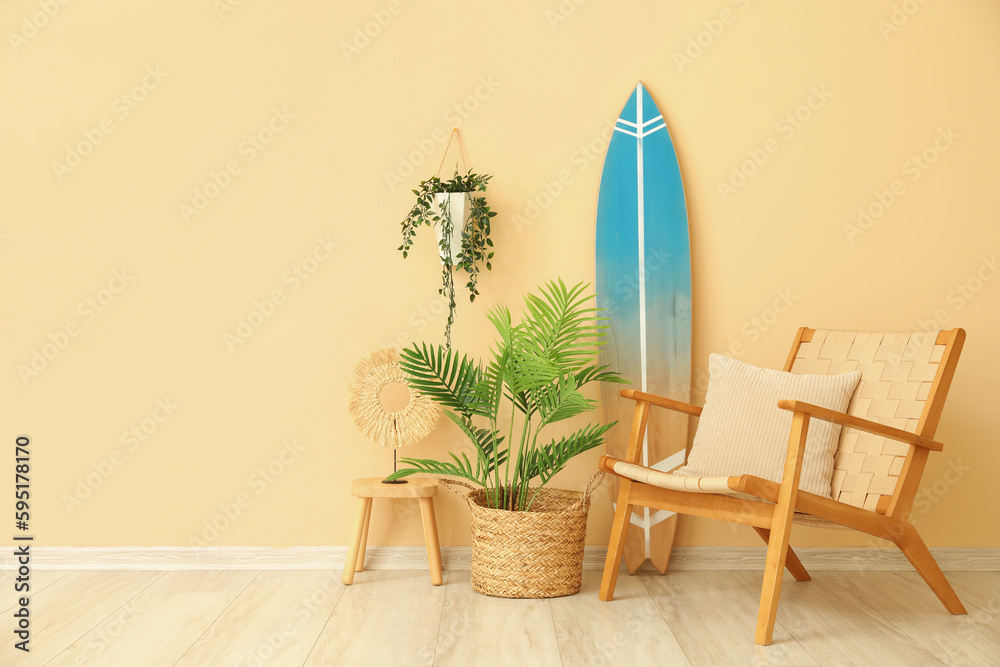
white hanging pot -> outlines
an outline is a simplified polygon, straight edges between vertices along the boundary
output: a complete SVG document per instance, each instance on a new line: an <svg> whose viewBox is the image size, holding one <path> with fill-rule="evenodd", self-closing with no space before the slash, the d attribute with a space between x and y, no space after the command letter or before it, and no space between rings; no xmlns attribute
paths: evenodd
<svg viewBox="0 0 1000 667"><path fill-rule="evenodd" d="M451 263L454 267L461 252L462 240L462 233L469 221L468 219L471 214L471 208L469 199L470 193L466 192L435 193L434 198L435 213L444 221L450 215L453 229L451 240ZM442 232L440 224L434 226L439 249L442 238ZM441 251L441 259L443 263L448 260Z"/></svg>

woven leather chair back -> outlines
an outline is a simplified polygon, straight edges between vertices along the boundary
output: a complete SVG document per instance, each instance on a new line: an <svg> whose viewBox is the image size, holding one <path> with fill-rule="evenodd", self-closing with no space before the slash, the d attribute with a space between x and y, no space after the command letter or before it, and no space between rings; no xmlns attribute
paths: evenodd
<svg viewBox="0 0 1000 667"><path fill-rule="evenodd" d="M947 345L939 342L939 332L874 333L807 329L800 332L801 338L784 369L796 373L837 374L860 369L862 377L848 410L849 414L932 438L937 420L933 408L936 402L943 402L947 390L938 393L936 381L943 369L941 364ZM841 433L832 480L832 497L843 503L875 511L880 499L892 496L909 449L908 445L850 428L844 428Z"/></svg>

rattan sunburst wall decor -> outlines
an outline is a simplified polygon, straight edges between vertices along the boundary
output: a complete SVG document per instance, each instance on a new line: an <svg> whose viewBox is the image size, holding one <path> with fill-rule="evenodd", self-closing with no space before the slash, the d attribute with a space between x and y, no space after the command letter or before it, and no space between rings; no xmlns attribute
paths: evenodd
<svg viewBox="0 0 1000 667"><path fill-rule="evenodd" d="M415 443L430 434L440 415L440 409L433 401L408 386L395 349L387 348L369 354L358 363L353 372L349 383L347 407L354 423L364 436L384 447L393 447L395 471L395 449ZM404 406L387 405L384 399L386 389L405 390L408 396Z"/></svg>

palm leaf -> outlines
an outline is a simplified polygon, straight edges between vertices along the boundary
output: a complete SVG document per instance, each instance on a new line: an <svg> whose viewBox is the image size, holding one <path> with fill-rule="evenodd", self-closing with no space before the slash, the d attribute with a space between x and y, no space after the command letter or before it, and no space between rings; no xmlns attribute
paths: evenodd
<svg viewBox="0 0 1000 667"><path fill-rule="evenodd" d="M557 379L555 383L546 386L533 393L534 400L541 418L539 429L548 424L567 419L591 410L594 406L589 400L585 398L578 388L576 375L570 374Z"/></svg>
<svg viewBox="0 0 1000 667"><path fill-rule="evenodd" d="M559 366L551 359L538 351L532 349L525 345L521 345L512 354L507 380L510 390L515 393L530 392L541 388L554 382L561 374Z"/></svg>
<svg viewBox="0 0 1000 667"><path fill-rule="evenodd" d="M608 371L609 366L592 365L579 370L576 374L576 384L578 388L595 381L600 382L607 382L625 384L629 382L621 377L616 371Z"/></svg>
<svg viewBox="0 0 1000 667"><path fill-rule="evenodd" d="M442 462L429 459L401 458L400 462L411 467L398 470L385 479L390 480L396 480L417 473L426 473L459 477L467 479L485 487L485 480L478 478L473 471L468 457L463 454L461 458L449 452L453 462Z"/></svg>
<svg viewBox="0 0 1000 667"><path fill-rule="evenodd" d="M595 346L603 335L597 308L588 305L593 297L582 294L588 285L582 284L569 288L561 280L548 283L541 291L541 296L529 295L525 298L526 314L522 320L522 325L540 354L553 361L563 373L575 371L593 359Z"/></svg>
<svg viewBox="0 0 1000 667"><path fill-rule="evenodd" d="M492 430L484 428L476 428L471 422L467 422L450 411L445 411L444 415L459 426L475 447L477 455L476 475L478 479L486 479L500 465L506 461L508 453L505 449L496 454L495 450L504 442L504 436L499 436L495 438Z"/></svg>
<svg viewBox="0 0 1000 667"><path fill-rule="evenodd" d="M538 476L543 485L564 467L573 456L599 446L603 443L603 434L617 422L609 424L599 425L590 425L581 429L576 432L557 441L555 440L546 445L538 447L528 459L526 465L526 475L528 479Z"/></svg>
<svg viewBox="0 0 1000 667"><path fill-rule="evenodd" d="M480 373L476 365L466 356L459 358L458 354L441 346L427 345L426 343L419 347L415 345L402 351L400 360L400 364L407 376L409 385L443 406L458 411L470 421L474 415L483 414L484 408L477 399L475 388L478 382ZM485 410L488 414L488 405Z"/></svg>
<svg viewBox="0 0 1000 667"><path fill-rule="evenodd" d="M501 397L504 391L504 385L510 369L511 356L509 347L502 346L493 350L494 358L481 372L479 380L474 390L477 403L482 408L481 413L492 421L496 421L501 402Z"/></svg>

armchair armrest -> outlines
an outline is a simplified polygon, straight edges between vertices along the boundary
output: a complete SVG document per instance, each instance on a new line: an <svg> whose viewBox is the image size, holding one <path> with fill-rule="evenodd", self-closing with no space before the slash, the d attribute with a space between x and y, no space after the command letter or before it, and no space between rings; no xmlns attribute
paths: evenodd
<svg viewBox="0 0 1000 667"><path fill-rule="evenodd" d="M861 418L800 401L781 400L777 403L779 408L793 412L799 412L806 413L813 417L888 438L933 451L942 451L943 444L913 433Z"/></svg>
<svg viewBox="0 0 1000 667"><path fill-rule="evenodd" d="M698 416L702 413L703 408L679 401L636 390L628 389L620 391L620 395L625 398L648 403L655 406L673 410L691 415Z"/></svg>

